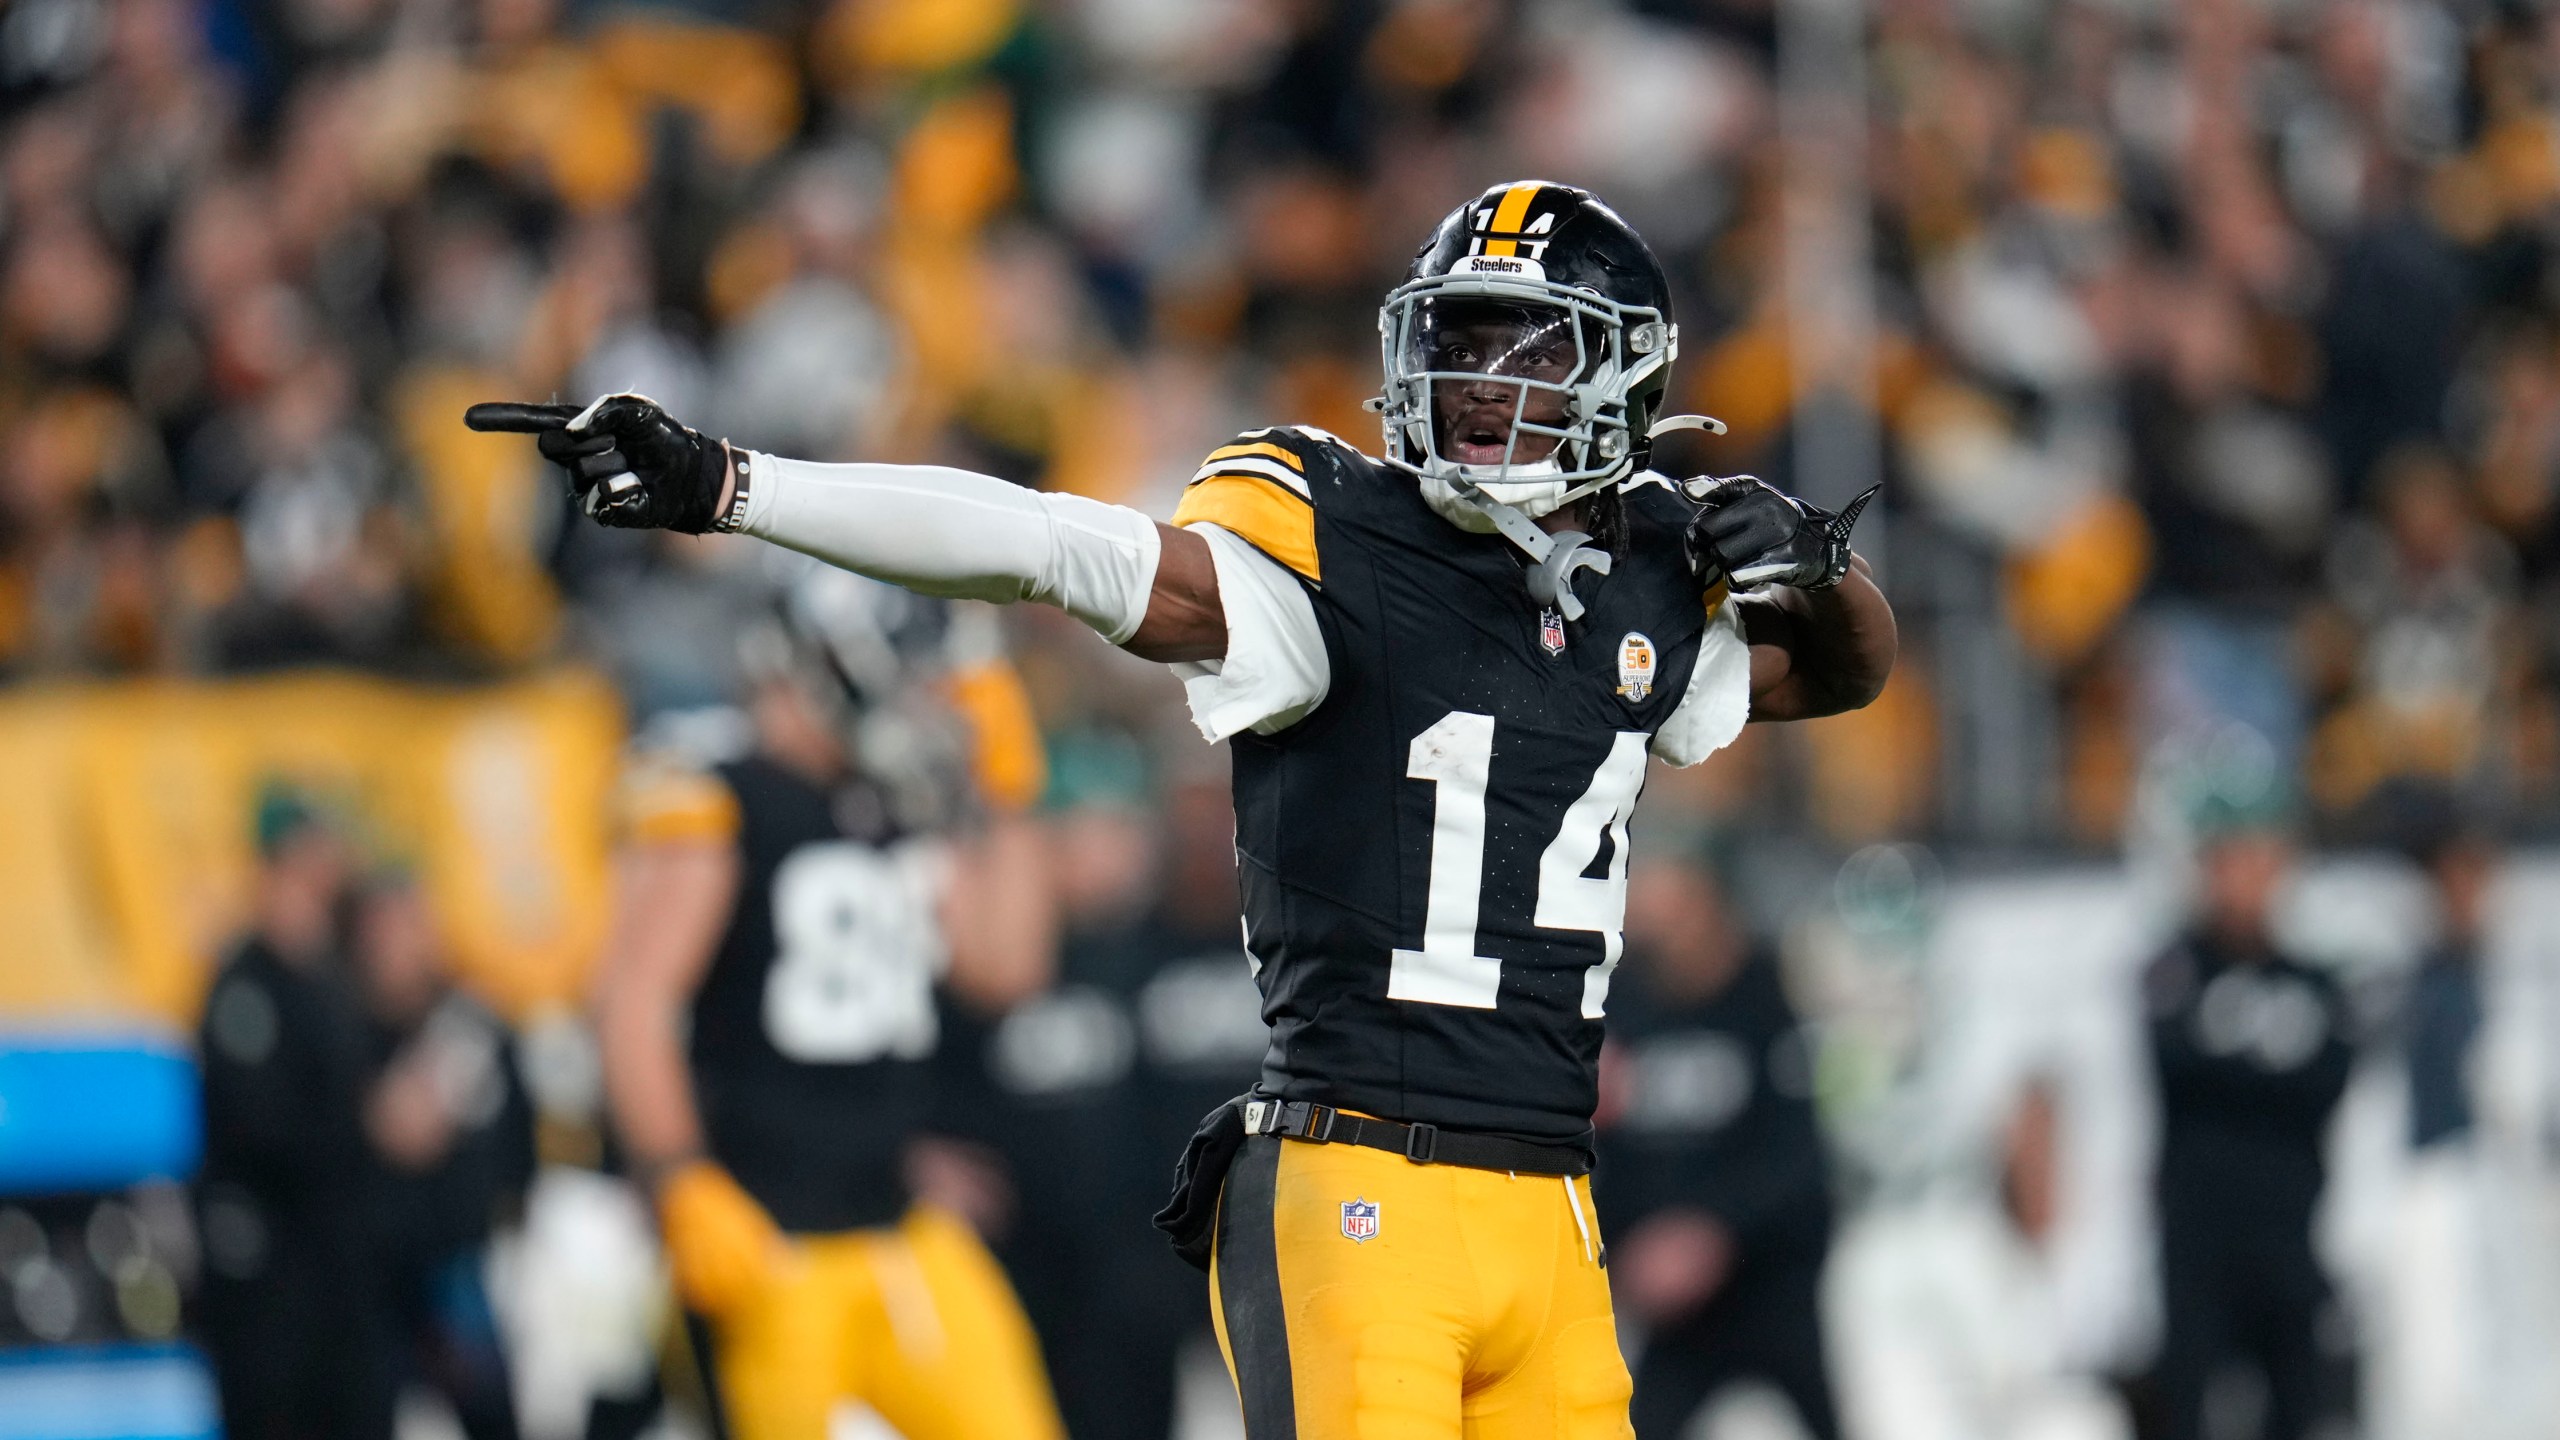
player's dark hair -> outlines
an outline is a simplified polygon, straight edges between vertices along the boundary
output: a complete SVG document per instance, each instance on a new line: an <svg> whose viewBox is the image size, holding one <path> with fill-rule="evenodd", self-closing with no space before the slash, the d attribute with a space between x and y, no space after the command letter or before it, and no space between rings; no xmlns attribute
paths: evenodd
<svg viewBox="0 0 2560 1440"><path fill-rule="evenodd" d="M1583 499L1582 524L1596 548L1615 554L1621 554L1627 534L1623 496L1618 487L1610 484Z"/></svg>

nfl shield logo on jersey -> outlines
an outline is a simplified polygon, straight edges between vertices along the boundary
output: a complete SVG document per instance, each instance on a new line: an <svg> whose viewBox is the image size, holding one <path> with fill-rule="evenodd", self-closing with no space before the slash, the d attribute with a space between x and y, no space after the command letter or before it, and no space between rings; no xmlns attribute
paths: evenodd
<svg viewBox="0 0 2560 1440"><path fill-rule="evenodd" d="M1618 651L1617 666L1619 681L1617 693L1633 702L1642 702L1652 691L1656 670L1655 648L1649 638L1640 632L1629 632L1622 640Z"/></svg>
<svg viewBox="0 0 2560 1440"><path fill-rule="evenodd" d="M1341 1231L1345 1237L1356 1242L1363 1242L1378 1235L1380 1227L1380 1210L1378 1204L1359 1198L1341 1204Z"/></svg>
<svg viewBox="0 0 2560 1440"><path fill-rule="evenodd" d="M1540 644L1550 656L1560 655L1567 643L1564 617L1558 609L1548 608L1541 613Z"/></svg>

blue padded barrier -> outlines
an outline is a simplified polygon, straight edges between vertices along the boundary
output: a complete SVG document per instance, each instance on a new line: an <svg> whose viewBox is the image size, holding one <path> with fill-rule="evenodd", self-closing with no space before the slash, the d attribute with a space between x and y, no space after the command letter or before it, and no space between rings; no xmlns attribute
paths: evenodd
<svg viewBox="0 0 2560 1440"><path fill-rule="evenodd" d="M197 1164L202 1144L198 1073L190 1057L175 1041L149 1035L0 1032L0 1196L116 1191L147 1179L188 1177Z"/></svg>

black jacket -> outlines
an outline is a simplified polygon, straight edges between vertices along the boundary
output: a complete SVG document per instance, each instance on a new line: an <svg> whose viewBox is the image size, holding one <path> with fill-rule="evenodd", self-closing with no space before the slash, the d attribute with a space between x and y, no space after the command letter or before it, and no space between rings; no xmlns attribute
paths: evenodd
<svg viewBox="0 0 2560 1440"><path fill-rule="evenodd" d="M2145 980L2151 1053L2160 1096L2162 1135L2159 1182L2164 1208L2202 1207L2227 1220L2261 1217L2292 1223L2308 1215L2324 1183L2327 1127L2346 1086L2353 1057L2351 1018L2343 993L2329 973L2280 953L2242 954L2206 934L2182 937L2152 963Z"/></svg>
<svg viewBox="0 0 2560 1440"><path fill-rule="evenodd" d="M1812 1101L1812 1047L1781 983L1775 957L1756 951L1721 990L1699 1002L1675 1003L1647 986L1641 957L1620 969L1610 997L1611 1029L1623 1063L1623 1103L1615 1106L1601 1134L1595 1194L1607 1230L1620 1235L1655 1212L1683 1206L1705 1210L1732 1231L1741 1263L1821 1255L1829 1241L1832 1213L1828 1161Z"/></svg>

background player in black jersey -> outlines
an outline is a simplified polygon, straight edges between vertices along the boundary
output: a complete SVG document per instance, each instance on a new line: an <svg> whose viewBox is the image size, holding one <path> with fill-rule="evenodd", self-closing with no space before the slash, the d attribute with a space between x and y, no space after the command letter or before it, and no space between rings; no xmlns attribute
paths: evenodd
<svg viewBox="0 0 2560 1440"><path fill-rule="evenodd" d="M1488 190L1442 220L1383 309L1383 458L1311 429L1255 430L1212 452L1168 526L1127 509L936 467L810 464L741 451L685 428L644 397L608 396L589 406L475 406L469 424L536 432L588 514L608 525L747 532L924 593L1055 603L1135 654L1176 664L1205 735L1232 741L1245 937L1273 1035L1256 1092L1203 1127L1166 1225L1212 1265L1213 1302L1252 1436L1625 1436L1629 1380L1616 1344L1586 1181L1601 1021L1623 921L1627 825L1650 757L1692 764L1731 739L1746 718L1795 719L1861 706L1880 692L1896 649L1892 612L1848 547L1860 497L1836 516L1748 478L1679 485L1646 469L1655 435L1714 422L1657 414L1679 341L1660 264L1618 216L1582 190L1529 180Z"/></svg>
<svg viewBox="0 0 2560 1440"><path fill-rule="evenodd" d="M1676 1440L1727 1385L1756 1379L1782 1392L1811 1440L1835 1440L1840 1433L1826 1360L1820 1296L1833 1225L1829 1165L1813 1102L1813 1049L1784 985L1777 955L1748 931L1707 864L1693 858L1648 857L1631 880L1630 959L1623 1003L1614 989L1600 1126L1601 1208L1623 1257L1615 1299L1649 1326L1635 1374L1634 1422L1640 1440Z"/></svg>
<svg viewBox="0 0 2560 1440"><path fill-rule="evenodd" d="M616 923L599 992L599 1023L612 1116L634 1174L655 1196L680 1297L708 1330L714 1407L736 1440L818 1440L842 1400L863 1400L911 1440L1060 1434L1035 1343L1000 1270L955 1208L910 1192L933 1099L929 1062L937 1047L936 980L995 1009L1045 984L1052 938L1036 838L1017 820L946 834L941 807L966 751L932 744L932 731L963 728L926 697L968 688L971 645L945 606L816 566L790 592L780 625L749 638L755 753L705 769L658 759L634 768Z"/></svg>
<svg viewBox="0 0 2560 1440"><path fill-rule="evenodd" d="M1163 1200L1164 1158L1178 1154L1202 1113L1251 1085L1259 1072L1267 1037L1240 937L1226 775L1182 775L1151 797L1153 813L1142 812L1143 763L1134 749L1103 763L1065 764L1050 794L1054 881L1063 925L1057 986L1008 1012L980 1038L976 1076L951 1088L976 1091L1026 1203L998 1249L1041 1336L1066 1424L1077 1440L1163 1440L1177 1425L1177 1379L1184 1350L1213 1333L1205 1295L1148 1220ZM953 1050L965 1044L966 1025L955 1027Z"/></svg>
<svg viewBox="0 0 2560 1440"><path fill-rule="evenodd" d="M2208 1393L2216 1376L2237 1362L2256 1362L2266 1380L2266 1417L2259 1433L2273 1440L2329 1433L2353 1388L2320 1337L2337 1332L2332 1287L2314 1244L2314 1218L2327 1178L2327 1138L2354 1064L2356 1034L2348 1001L2333 973L2288 951L2275 927L2276 902L2295 860L2280 801L2214 798L2202 818L2196 915L2143 974L2143 994L2161 1127L2154 1182L2159 1221L2163 1333L2155 1368L2156 1433L2170 1440L2197 1440L2213 1431Z"/></svg>

